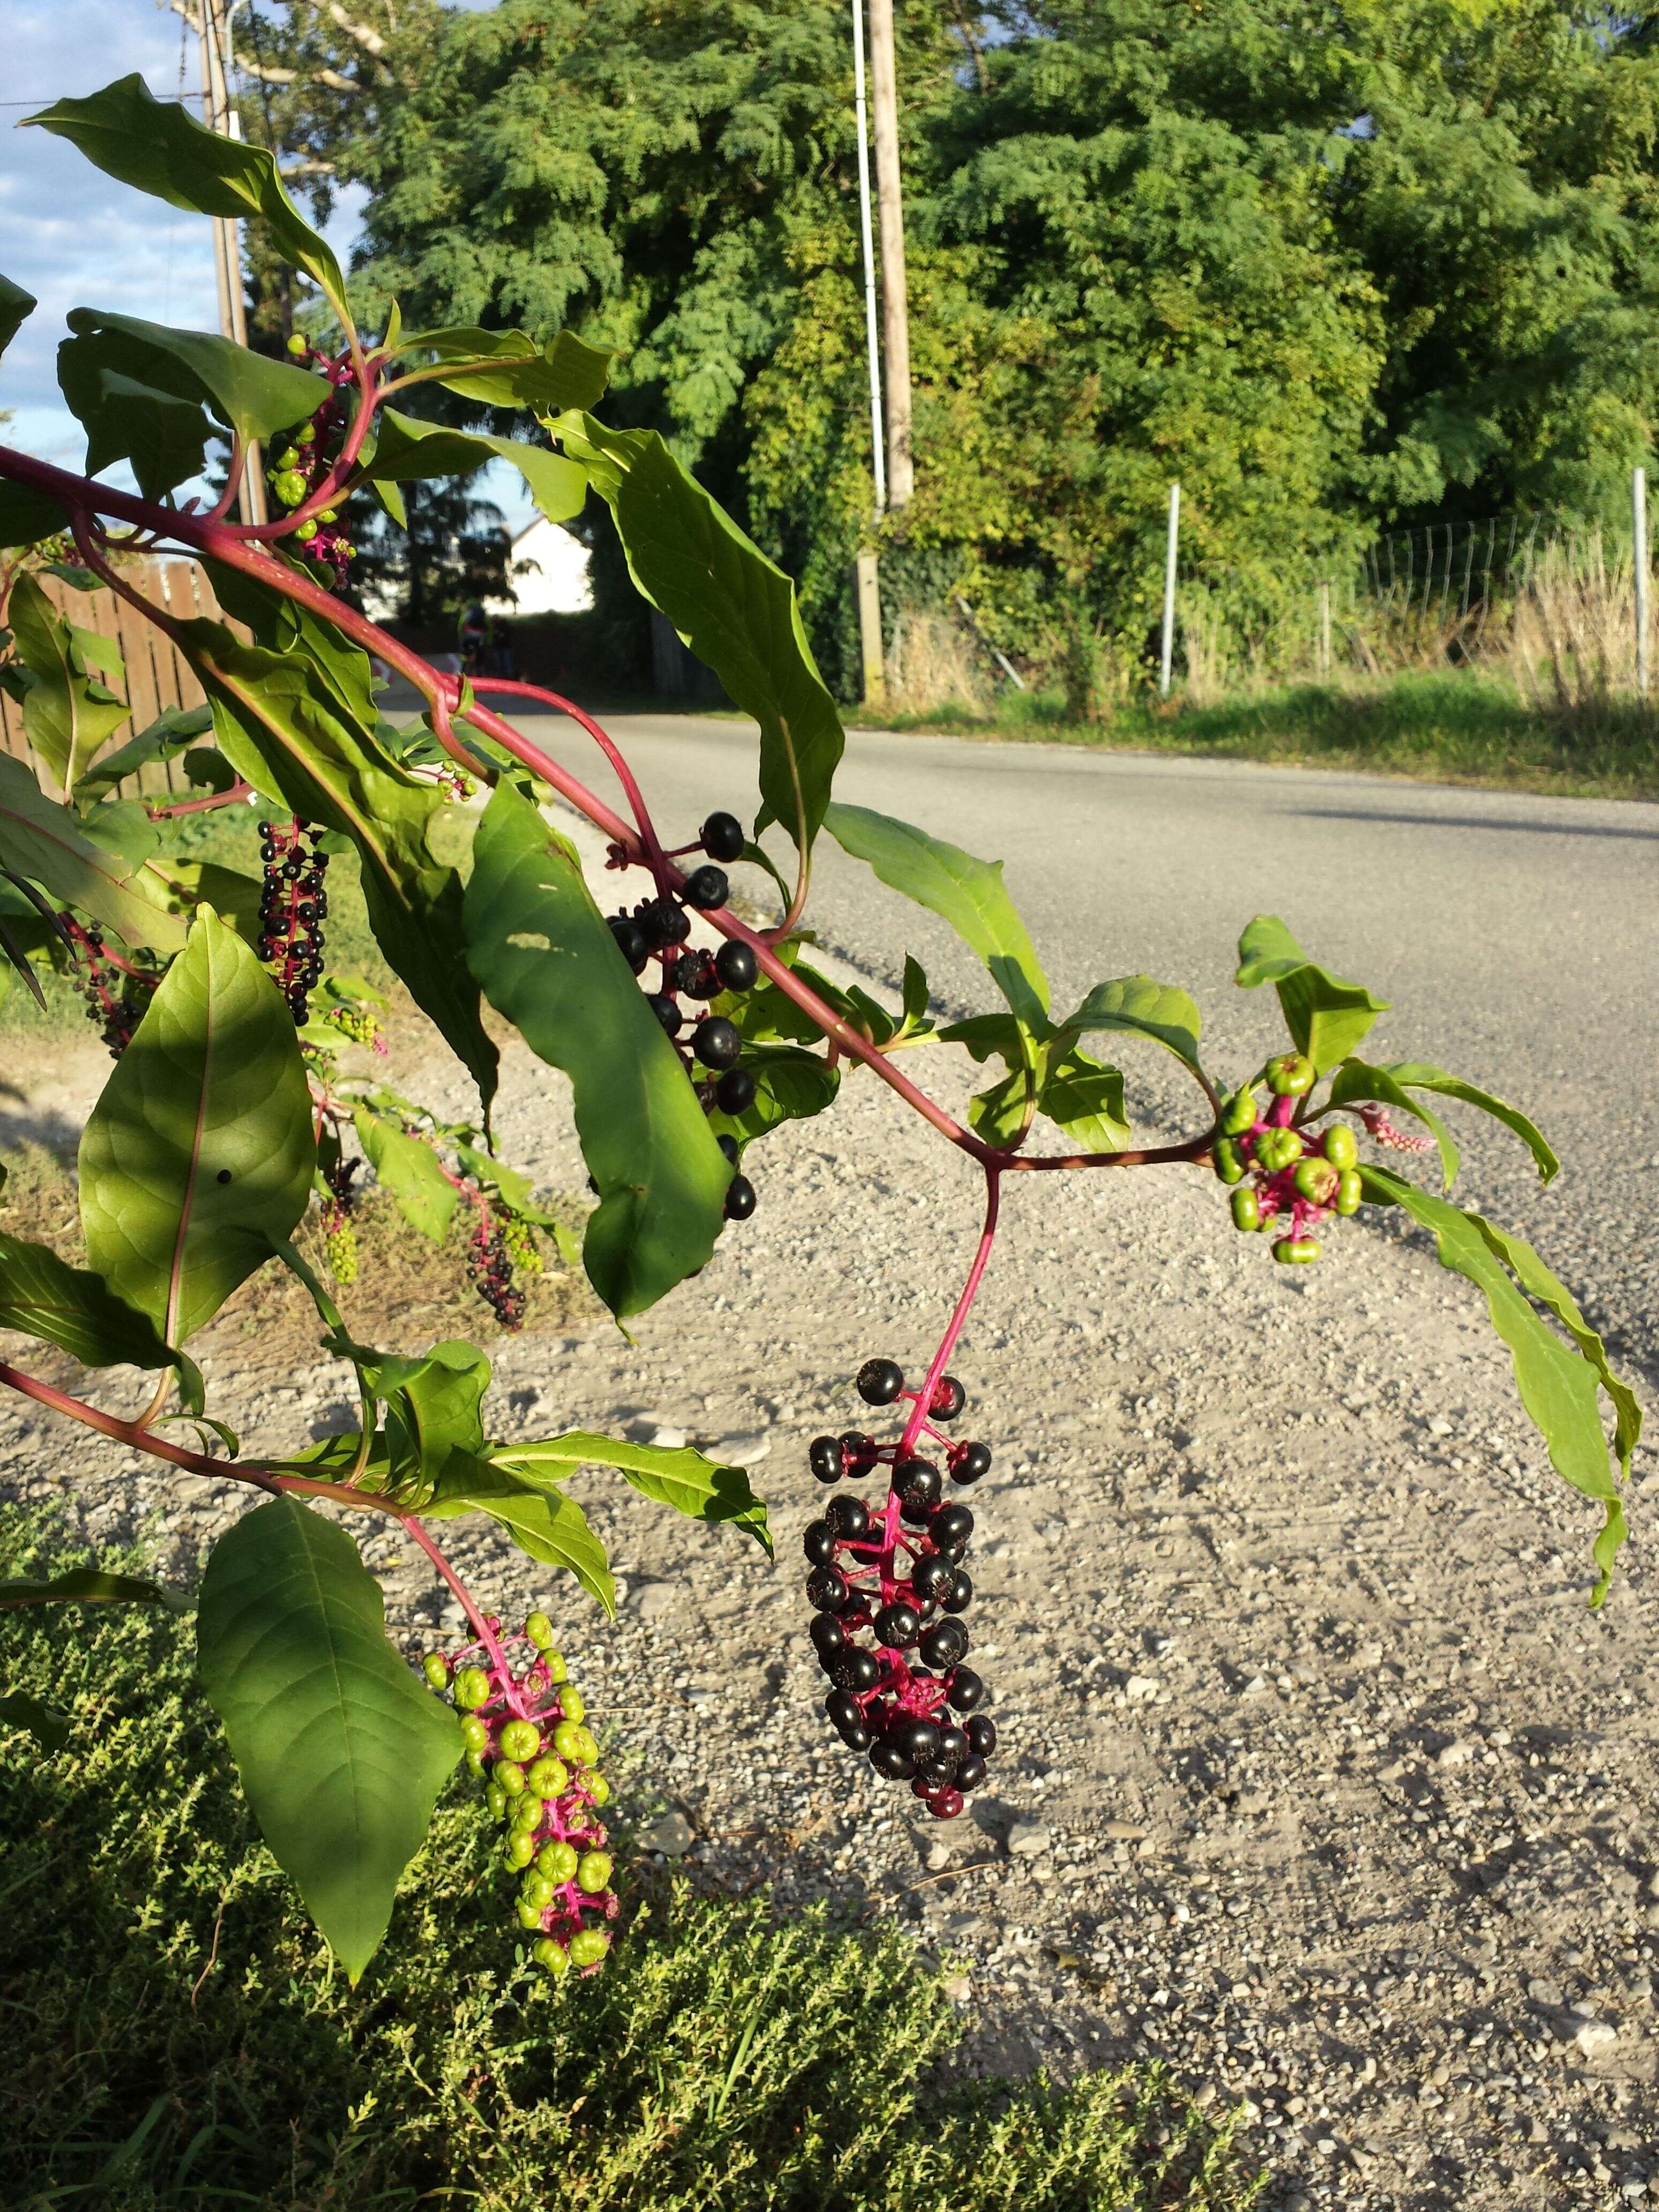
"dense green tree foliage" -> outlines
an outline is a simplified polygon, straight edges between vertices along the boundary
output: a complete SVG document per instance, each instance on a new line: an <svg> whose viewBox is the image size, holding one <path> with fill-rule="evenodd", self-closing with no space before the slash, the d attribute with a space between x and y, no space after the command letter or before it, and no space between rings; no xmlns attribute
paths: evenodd
<svg viewBox="0 0 1659 2212"><path fill-rule="evenodd" d="M916 378L917 500L880 528L891 599L963 589L1006 642L1038 650L1085 633L1133 661L1154 611L1165 485L1182 481L1188 555L1201 573L1267 599L1391 520L1544 504L1605 512L1649 446L1654 353L1656 62L1651 11L1540 0L1048 0L975 12L900 0L900 63ZM851 677L850 554L870 533L870 476L847 13L840 0L505 0L491 9L404 12L380 57L307 5L267 12L264 35L295 42L275 125L329 190L349 177L369 192L360 283L368 301L394 291L425 321L573 325L619 351L614 398L627 420L659 428L795 572L831 672Z"/></svg>

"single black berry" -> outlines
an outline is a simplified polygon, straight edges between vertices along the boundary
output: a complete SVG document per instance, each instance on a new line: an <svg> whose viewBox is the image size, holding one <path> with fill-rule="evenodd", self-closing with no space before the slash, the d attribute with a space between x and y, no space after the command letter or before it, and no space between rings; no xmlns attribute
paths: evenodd
<svg viewBox="0 0 1659 2212"><path fill-rule="evenodd" d="M985 1686L981 1678L972 1670L958 1665L952 1668L946 1680L946 1693L949 1704L959 1712L970 1713L984 1700Z"/></svg>
<svg viewBox="0 0 1659 2212"><path fill-rule="evenodd" d="M911 1571L910 1582L919 1595L926 1601L940 1601L950 1588L953 1577L950 1564L937 1554L928 1554L916 1560Z"/></svg>
<svg viewBox="0 0 1659 2212"><path fill-rule="evenodd" d="M846 1632L840 1620L826 1612L815 1614L810 1625L809 1634L820 1655L834 1655L846 1648L848 1642Z"/></svg>
<svg viewBox="0 0 1659 2212"><path fill-rule="evenodd" d="M647 1003L668 1036L672 1037L678 1034L684 1023L679 1008L673 999L665 994L647 994Z"/></svg>
<svg viewBox="0 0 1659 2212"><path fill-rule="evenodd" d="M988 1471L992 1463L992 1455L988 1446L979 1442L969 1442L951 1455L950 1469L953 1481L964 1486L978 1480Z"/></svg>
<svg viewBox="0 0 1659 2212"><path fill-rule="evenodd" d="M915 1762L895 1743L884 1740L872 1744L868 1753L870 1763L879 1771L894 1779L908 1780L915 1775Z"/></svg>
<svg viewBox="0 0 1659 2212"><path fill-rule="evenodd" d="M972 1599L973 1587L971 1578L965 1571L958 1568L951 1576L948 1588L939 1601L948 1613L958 1614L966 1609Z"/></svg>
<svg viewBox="0 0 1659 2212"><path fill-rule="evenodd" d="M676 993L694 996L708 996L697 988L704 978L703 956L695 952L687 952L678 956L665 970L665 981L667 988Z"/></svg>
<svg viewBox="0 0 1659 2212"><path fill-rule="evenodd" d="M957 1619L948 1618L939 1621L922 1632L918 1646L921 1656L930 1667L950 1667L965 1656L969 1641L968 1631Z"/></svg>
<svg viewBox="0 0 1659 2212"><path fill-rule="evenodd" d="M754 1186L747 1177L739 1174L733 1176L727 1187L724 1208L726 1218L740 1222L748 1218L755 1212L757 1201Z"/></svg>
<svg viewBox="0 0 1659 2212"><path fill-rule="evenodd" d="M893 1474L893 1488L904 1504L921 1509L936 1506L941 1494L942 1484L938 1467L927 1460L914 1456L897 1462Z"/></svg>
<svg viewBox="0 0 1659 2212"><path fill-rule="evenodd" d="M832 1563L835 1556L835 1534L827 1521L818 1520L809 1524L803 1535L803 1552L807 1559L816 1565L828 1565Z"/></svg>
<svg viewBox="0 0 1659 2212"><path fill-rule="evenodd" d="M740 1150L737 1139L728 1133L722 1133L716 1139L718 1147L730 1164L736 1167L740 1157Z"/></svg>
<svg viewBox="0 0 1659 2212"><path fill-rule="evenodd" d="M994 1720L988 1715L975 1712L964 1722L964 1732L971 1752L988 1759L995 1750L997 1741L997 1729Z"/></svg>
<svg viewBox="0 0 1659 2212"><path fill-rule="evenodd" d="M956 1789L964 1795L977 1788L985 1779L988 1770L985 1759L971 1752L958 1763L953 1779Z"/></svg>
<svg viewBox="0 0 1659 2212"><path fill-rule="evenodd" d="M861 1471L874 1465L878 1455L878 1448L875 1439L866 1434L850 1431L842 1432L840 1440L846 1455L848 1472Z"/></svg>
<svg viewBox="0 0 1659 2212"><path fill-rule="evenodd" d="M742 993L752 988L758 972L757 958L751 948L740 941L729 940L720 947L714 955L714 969L721 986L729 992Z"/></svg>
<svg viewBox="0 0 1659 2212"><path fill-rule="evenodd" d="M653 950L665 950L669 946L684 942L690 933L690 921L679 904L672 898L659 897L647 903L638 914L637 923Z"/></svg>
<svg viewBox="0 0 1659 2212"><path fill-rule="evenodd" d="M921 1716L903 1716L888 1729L887 1742L896 1747L918 1766L936 1756L941 1730L936 1723Z"/></svg>
<svg viewBox="0 0 1659 2212"><path fill-rule="evenodd" d="M713 909L725 906L729 896L729 880L723 868L711 865L705 865L696 869L685 881L683 895L688 904L700 909Z"/></svg>
<svg viewBox="0 0 1659 2212"><path fill-rule="evenodd" d="M847 1540L856 1540L865 1535L870 1525L870 1512L864 1501L850 1494L843 1494L830 1500L826 1509L826 1517L839 1536Z"/></svg>
<svg viewBox="0 0 1659 2212"><path fill-rule="evenodd" d="M902 1371L892 1359L873 1358L863 1363L856 1379L856 1388L866 1402L873 1406L892 1404L897 1398L903 1387Z"/></svg>
<svg viewBox="0 0 1659 2212"><path fill-rule="evenodd" d="M850 1646L835 1656L829 1671L841 1686L852 1692L863 1692L872 1688L879 1678L880 1667L873 1653L858 1646Z"/></svg>
<svg viewBox="0 0 1659 2212"><path fill-rule="evenodd" d="M815 1478L823 1483L831 1483L839 1480L843 1471L843 1457L841 1443L834 1437L822 1436L814 1439L809 1448L809 1466ZM842 1528L842 1534L855 1533ZM847 1501L836 1500L837 1505Z"/></svg>
<svg viewBox="0 0 1659 2212"><path fill-rule="evenodd" d="M720 1079L715 1093L716 1102L721 1112L734 1116L742 1115L752 1104L756 1093L756 1079L746 1068L734 1067L727 1070Z"/></svg>
<svg viewBox="0 0 1659 2212"><path fill-rule="evenodd" d="M896 1601L881 1607L875 1615L874 1630L879 1643L887 1648L905 1649L915 1642L921 1628L920 1617L912 1606Z"/></svg>
<svg viewBox="0 0 1659 2212"><path fill-rule="evenodd" d="M814 1608L825 1613L838 1614L845 1611L849 1602L851 1593L844 1577L834 1566L819 1566L809 1576L805 1586L805 1595Z"/></svg>
<svg viewBox="0 0 1659 2212"><path fill-rule="evenodd" d="M952 1376L945 1375L935 1387L930 1411L933 1419L948 1423L960 1415L966 1403L966 1393L959 1381Z"/></svg>
<svg viewBox="0 0 1659 2212"><path fill-rule="evenodd" d="M723 1017L709 1016L699 1022L692 1036L692 1048L697 1059L708 1067L718 1070L728 1070L733 1066L742 1048L742 1039L735 1025Z"/></svg>
<svg viewBox="0 0 1659 2212"><path fill-rule="evenodd" d="M715 811L703 821L699 837L702 848L712 860L728 863L741 858L746 841L742 825L737 817L726 811Z"/></svg>
<svg viewBox="0 0 1659 2212"><path fill-rule="evenodd" d="M939 1551L956 1551L965 1545L974 1531L975 1522L972 1511L963 1504L953 1502L940 1508L929 1522L929 1533Z"/></svg>
<svg viewBox="0 0 1659 2212"><path fill-rule="evenodd" d="M947 1722L942 1726L934 1756L940 1762L954 1768L969 1755L969 1747L965 1732L953 1723Z"/></svg>
<svg viewBox="0 0 1659 2212"><path fill-rule="evenodd" d="M861 1725L862 1715L854 1699L845 1690L835 1690L824 1699L824 1711L839 1729L849 1725Z"/></svg>

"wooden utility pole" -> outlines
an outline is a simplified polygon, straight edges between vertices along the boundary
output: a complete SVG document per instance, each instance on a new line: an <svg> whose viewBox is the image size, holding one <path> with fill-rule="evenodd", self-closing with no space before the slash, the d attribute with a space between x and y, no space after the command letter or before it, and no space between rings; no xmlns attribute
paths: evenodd
<svg viewBox="0 0 1659 2212"><path fill-rule="evenodd" d="M883 300L888 507L896 509L907 505L914 493L908 306L897 115L895 49L892 0L869 0L871 68Z"/></svg>
<svg viewBox="0 0 1659 2212"><path fill-rule="evenodd" d="M224 62L229 11L223 0L198 0L204 118L208 127L218 135L240 140L240 119L229 99ZM247 331L240 255L240 226L234 218L211 218L222 335L246 348ZM263 524L268 520L259 443L252 441L246 450L237 501L244 524Z"/></svg>

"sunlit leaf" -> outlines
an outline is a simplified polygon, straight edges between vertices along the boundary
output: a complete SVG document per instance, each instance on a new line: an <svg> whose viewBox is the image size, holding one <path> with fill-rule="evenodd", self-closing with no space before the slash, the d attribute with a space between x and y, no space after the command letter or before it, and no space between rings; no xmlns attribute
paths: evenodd
<svg viewBox="0 0 1659 2212"><path fill-rule="evenodd" d="M413 1227L436 1243L442 1242L453 1221L459 1195L430 1144L405 1133L388 1119L359 1105L352 1116L361 1146L378 1179Z"/></svg>
<svg viewBox="0 0 1659 2212"><path fill-rule="evenodd" d="M86 913L133 947L149 946L164 954L179 951L185 940L184 921L162 911L133 885L134 871L128 862L101 849L82 834L73 815L46 797L26 764L15 758L0 752L0 865L41 885L56 902Z"/></svg>
<svg viewBox="0 0 1659 2212"><path fill-rule="evenodd" d="M1198 1068L1200 1018L1196 1005L1187 992L1139 975L1096 985L1076 1011L1060 1026L1080 1036L1100 1031L1113 1031L1145 1036L1164 1046L1190 1066Z"/></svg>
<svg viewBox="0 0 1659 2212"><path fill-rule="evenodd" d="M1271 981L1275 987L1292 1041L1322 1073L1353 1052L1389 1003L1377 999L1365 988L1334 976L1309 959L1282 921L1275 915L1257 915L1247 927L1239 942L1239 965L1234 981L1242 988L1253 988Z"/></svg>
<svg viewBox="0 0 1659 2212"><path fill-rule="evenodd" d="M618 1470L640 1492L693 1519L710 1523L730 1522L753 1536L770 1557L773 1548L765 1504L755 1496L744 1468L720 1464L690 1447L672 1448L617 1438L590 1431L574 1431L546 1441L498 1446L491 1455L493 1462L525 1479L554 1482L565 1480L584 1464Z"/></svg>
<svg viewBox="0 0 1659 2212"><path fill-rule="evenodd" d="M172 1364L179 1370L188 1402L200 1407L202 1387L199 1374L185 1354L167 1346L150 1318L116 1295L100 1274L71 1267L48 1247L0 1232L0 1325L54 1345L88 1368L125 1364L148 1370Z"/></svg>
<svg viewBox="0 0 1659 2212"><path fill-rule="evenodd" d="M377 412L378 443L359 480L367 483L411 481L470 473L499 458L519 469L540 512L554 521L564 521L580 514L586 498L586 476L581 468L566 456L513 439L467 432L410 417L386 406Z"/></svg>
<svg viewBox="0 0 1659 2212"><path fill-rule="evenodd" d="M94 754L128 714L127 702L111 690L102 676L112 672L107 659L100 671L87 654L84 643L93 636L61 617L32 575L18 576L10 593L9 615L17 657L33 678L21 708L24 732L59 791L66 799ZM121 667L118 653L112 666Z"/></svg>
<svg viewBox="0 0 1659 2212"><path fill-rule="evenodd" d="M469 325L426 331L401 337L395 342L398 356L430 353L434 362L454 365L433 380L460 396L494 406L532 407L543 416L591 407L605 394L611 354L587 344L568 331L562 331L544 347L539 347L523 331L489 331Z"/></svg>
<svg viewBox="0 0 1659 2212"><path fill-rule="evenodd" d="M616 1615L615 1588L604 1548L580 1508L555 1488L521 1480L515 1471L481 1459L466 1467L459 1456L453 1460L435 1499L424 1509L424 1518L447 1519L475 1510L483 1511L505 1528L519 1547L540 1562L571 1572L611 1619Z"/></svg>

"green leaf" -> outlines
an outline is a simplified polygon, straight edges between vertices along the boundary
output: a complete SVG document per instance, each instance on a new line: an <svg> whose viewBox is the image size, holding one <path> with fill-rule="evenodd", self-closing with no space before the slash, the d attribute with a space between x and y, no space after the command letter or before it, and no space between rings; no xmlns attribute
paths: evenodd
<svg viewBox="0 0 1659 2212"><path fill-rule="evenodd" d="M375 701L375 680L370 655L337 626L271 584L221 562L209 560L203 562L222 611L248 628L254 643L286 658L303 659L331 702L335 710L351 728L378 733L380 720Z"/></svg>
<svg viewBox="0 0 1659 2212"><path fill-rule="evenodd" d="M1081 1152L1109 1152L1127 1146L1131 1133L1125 1117L1123 1077L1119 1070L1095 1060L1071 1042L1068 1030L1060 1032L1043 1052L1036 1110L1060 1128Z"/></svg>
<svg viewBox="0 0 1659 2212"><path fill-rule="evenodd" d="M188 861L164 854L151 860L139 880L172 912L188 917L204 903L252 945L261 934L262 882L210 861Z"/></svg>
<svg viewBox="0 0 1659 2212"><path fill-rule="evenodd" d="M36 298L0 274L0 356L3 354L23 322L39 304Z"/></svg>
<svg viewBox="0 0 1659 2212"><path fill-rule="evenodd" d="M245 1516L213 1548L201 1588L198 1620L198 1665L204 1690L223 1725L248 1801L266 1841L355 1984L383 1939L400 1875L423 1841L439 1790L462 1754L457 1717L423 1689L386 1638L382 1595L346 1532L292 1499L282 1497Z"/></svg>
<svg viewBox="0 0 1659 2212"><path fill-rule="evenodd" d="M88 801L99 799L147 765L173 758L212 728L212 709L205 705L191 708L171 707L118 750L101 755L76 783L76 797Z"/></svg>
<svg viewBox="0 0 1659 2212"><path fill-rule="evenodd" d="M64 532L69 527L69 513L44 493L17 482L0 477L0 550L32 545Z"/></svg>
<svg viewBox="0 0 1659 2212"><path fill-rule="evenodd" d="M542 1563L570 1571L612 1620L616 1611L615 1589L604 1548L579 1507L553 1487L526 1482L503 1467L479 1458L466 1467L457 1455L436 1498L424 1509L425 1518L452 1518L472 1510L482 1510L505 1528L519 1547Z"/></svg>
<svg viewBox="0 0 1659 2212"><path fill-rule="evenodd" d="M756 1079L756 1094L750 1106L740 1115L729 1115L717 1109L708 1116L708 1127L715 1137L729 1133L743 1146L787 1121L813 1117L833 1103L840 1086L840 1072L827 1066L822 1056L787 1045L745 1049L739 1063Z"/></svg>
<svg viewBox="0 0 1659 2212"><path fill-rule="evenodd" d="M459 1195L431 1146L397 1127L392 1122L360 1105L353 1115L358 1140L376 1176L413 1227L436 1243L443 1241L453 1222Z"/></svg>
<svg viewBox="0 0 1659 2212"><path fill-rule="evenodd" d="M422 1356L365 1354L355 1347L356 1362L367 1382L386 1407L386 1443L390 1466L397 1478L435 1485L454 1453L474 1458L487 1449L480 1409L491 1377L491 1362L479 1349L461 1340L445 1340Z"/></svg>
<svg viewBox="0 0 1659 2212"><path fill-rule="evenodd" d="M563 455L513 439L465 432L412 418L386 406L377 412L378 440L373 456L355 482L368 483L410 481L470 473L499 457L519 469L540 512L556 522L580 514L586 495L586 475L578 465Z"/></svg>
<svg viewBox="0 0 1659 2212"><path fill-rule="evenodd" d="M176 100L158 101L136 72L85 99L64 100L25 120L70 141L103 173L179 208L215 216L261 219L263 235L279 256L313 278L348 328L351 326L343 281L335 254L301 216L283 185L272 155L263 147L220 136L199 125Z"/></svg>
<svg viewBox="0 0 1659 2212"><path fill-rule="evenodd" d="M65 1748L70 1739L70 1724L67 1716L29 1695L19 1692L0 1693L0 1726L21 1730L33 1735L46 1751L55 1753Z"/></svg>
<svg viewBox="0 0 1659 2212"><path fill-rule="evenodd" d="M125 1364L145 1370L173 1364L179 1370L188 1402L200 1406L201 1376L186 1356L164 1344L149 1318L115 1295L99 1273L72 1267L47 1247L0 1232L0 1325L52 1344L90 1369Z"/></svg>
<svg viewBox="0 0 1659 2212"><path fill-rule="evenodd" d="M109 1079L84 1129L79 1155L81 1210L88 1259L115 1294L149 1316L169 1342L181 1342L203 1325L297 1224L308 1201L315 1152L308 1086L291 1018L280 992L241 939L204 908Z"/></svg>
<svg viewBox="0 0 1659 2212"><path fill-rule="evenodd" d="M166 955L179 950L185 942L185 925L149 902L132 881L136 872L126 860L102 850L82 834L73 816L45 796L26 764L0 752L0 865L43 886L55 901L88 914L132 946L149 946Z"/></svg>
<svg viewBox="0 0 1659 2212"><path fill-rule="evenodd" d="M384 750L369 723L342 715L339 698L348 682L339 665L325 665L311 653L242 645L226 625L199 619L177 626L174 635L209 695L220 750L246 781L293 814L349 836L356 848L370 925L388 963L474 1077L486 1105L495 1089L499 1055L482 1026L477 991L462 958L461 884L456 871L436 861L427 842L433 818L444 804L441 791L416 777Z"/></svg>
<svg viewBox="0 0 1659 2212"><path fill-rule="evenodd" d="M204 410L199 390L175 391L125 375L119 365L129 355L125 340L114 333L68 338L58 348L58 377L67 404L87 433L86 474L96 475L116 461L131 460L142 496L156 501L203 471L206 442L212 428ZM174 381L191 385L195 380L177 376Z"/></svg>
<svg viewBox="0 0 1659 2212"><path fill-rule="evenodd" d="M33 576L19 576L11 591L9 615L17 656L35 679L23 702L24 733L66 799L94 755L128 714L128 705L89 671L86 644L94 636L60 617Z"/></svg>
<svg viewBox="0 0 1659 2212"><path fill-rule="evenodd" d="M546 1441L496 1447L492 1461L524 1479L555 1483L567 1479L583 1465L606 1467L620 1472L641 1493L693 1519L710 1523L730 1522L750 1534L771 1557L773 1547L765 1504L753 1494L745 1469L718 1463L690 1447L672 1449L614 1438L594 1432L574 1431Z"/></svg>
<svg viewBox="0 0 1659 2212"><path fill-rule="evenodd" d="M759 724L761 808L754 835L775 820L805 855L823 822L845 740L840 718L811 654L791 581L699 486L654 431L612 431L586 415L569 414L550 424L610 505L634 580L643 595L665 615L697 658L715 672L732 702Z"/></svg>
<svg viewBox="0 0 1659 2212"><path fill-rule="evenodd" d="M1061 1027L1079 1036L1103 1030L1142 1036L1161 1044L1191 1067L1199 1068L1200 1013L1193 999L1183 990L1160 983L1141 974L1097 985Z"/></svg>
<svg viewBox="0 0 1659 2212"><path fill-rule="evenodd" d="M464 915L468 959L491 1005L515 1025L537 1056L570 1074L578 1136L600 1200L586 1225L583 1261L596 1291L618 1318L645 1310L708 1261L722 1226L725 1192L732 1175L682 1067L588 892L575 852L506 781L492 794L477 830Z"/></svg>
<svg viewBox="0 0 1659 2212"><path fill-rule="evenodd" d="M70 1570L48 1581L28 1578L0 1579L0 1609L15 1609L69 1602L134 1602L160 1605L178 1614L188 1613L191 1601L181 1593L147 1578L123 1575L90 1567Z"/></svg>
<svg viewBox="0 0 1659 2212"><path fill-rule="evenodd" d="M1437 1144L1443 1174L1443 1188L1449 1191L1460 1168L1461 1156L1450 1133L1431 1109L1413 1099L1400 1084L1392 1069L1371 1066L1355 1059L1345 1060L1335 1072L1327 1103L1335 1109L1362 1101L1390 1105L1422 1121Z"/></svg>
<svg viewBox="0 0 1659 2212"><path fill-rule="evenodd" d="M1292 1041L1322 1073L1352 1054L1389 1003L1375 998L1366 988L1334 977L1309 959L1281 920L1275 915L1256 915L1247 927L1239 942L1240 964L1234 980L1240 988L1251 988L1273 982Z"/></svg>
<svg viewBox="0 0 1659 2212"><path fill-rule="evenodd" d="M1560 1162L1536 1125L1523 1113L1475 1085L1429 1064L1407 1062L1392 1064L1386 1072L1405 1090L1426 1090L1448 1096L1481 1110L1507 1126L1528 1146L1537 1164L1541 1182L1547 1184L1559 1170Z"/></svg>
<svg viewBox="0 0 1659 2212"><path fill-rule="evenodd" d="M1002 882L1002 862L984 862L912 825L864 808L836 802L826 809L824 825L844 850L869 865L880 881L945 918L984 963L1018 1020L1039 1033L1048 1026L1048 983L1025 928Z"/></svg>
<svg viewBox="0 0 1659 2212"><path fill-rule="evenodd" d="M1588 1328L1572 1300L1529 1246L1386 1170L1367 1165L1360 1170L1365 1196L1374 1203L1399 1205L1436 1235L1440 1264L1463 1275L1485 1292L1494 1327L1510 1351L1521 1401L1544 1441L1553 1464L1568 1483L1603 1506L1604 1525L1593 1550L1600 1575L1590 1603L1600 1606L1610 1583L1614 1557L1627 1532L1619 1486L1609 1463L1597 1385L1604 1378L1615 1394L1621 1464L1626 1465L1641 1423L1627 1389L1613 1384L1599 1339ZM1568 1326L1577 1342L1569 1346L1553 1332L1522 1294L1523 1288L1546 1302ZM1512 1265L1521 1279L1522 1289L1506 1269Z"/></svg>
<svg viewBox="0 0 1659 2212"><path fill-rule="evenodd" d="M64 319L74 336L61 343L58 375L66 402L89 432L88 471L131 453L137 469L144 457L128 440L128 430L158 420L152 404L148 412L135 404L134 394L210 407L219 421L244 440L270 441L276 433L307 420L332 392L327 380L289 362L272 360L215 333L177 329L116 313L76 307ZM112 389L112 381L131 387L125 397ZM94 462L91 452L106 448L103 459ZM167 434L181 434L176 423Z"/></svg>
<svg viewBox="0 0 1659 2212"><path fill-rule="evenodd" d="M456 364L452 371L432 380L460 396L494 406L532 407L544 415L592 407L604 396L611 354L589 345L568 331L562 331L543 349L520 330L488 331L475 326L444 328L401 337L396 349L399 358L418 352L432 354L435 362Z"/></svg>
<svg viewBox="0 0 1659 2212"><path fill-rule="evenodd" d="M925 1019L929 999L929 988L925 972L913 957L907 953L904 963L902 987L902 1008L904 1029L914 1030L919 1028Z"/></svg>

